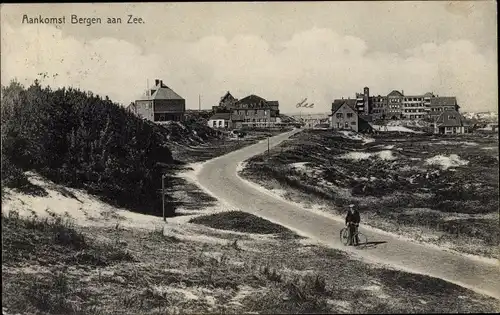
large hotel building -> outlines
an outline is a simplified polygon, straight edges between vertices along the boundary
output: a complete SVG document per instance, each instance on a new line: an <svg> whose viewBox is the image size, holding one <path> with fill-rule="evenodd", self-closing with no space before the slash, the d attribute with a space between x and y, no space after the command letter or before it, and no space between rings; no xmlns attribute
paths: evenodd
<svg viewBox="0 0 500 315"><path fill-rule="evenodd" d="M444 111L458 111L460 107L457 103L456 97L447 97L437 96L430 92L419 95L405 95L403 91L394 90L385 96L378 95L372 97L369 92L369 88L365 87L362 93L356 93L355 101L350 99L348 103L355 104L355 108L357 113L372 120L387 119L421 119L426 118L435 119ZM335 100L334 103L338 102L347 101L344 99L340 100Z"/></svg>

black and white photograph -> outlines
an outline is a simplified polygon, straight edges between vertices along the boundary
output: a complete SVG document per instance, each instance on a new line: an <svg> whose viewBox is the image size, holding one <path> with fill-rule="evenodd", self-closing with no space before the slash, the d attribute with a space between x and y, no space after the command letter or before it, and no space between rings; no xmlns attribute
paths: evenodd
<svg viewBox="0 0 500 315"><path fill-rule="evenodd" d="M2 315L31 314L357 314L500 313L500 224L499 191L497 1L477 1L324 1L68 3L0 3L1 63L1 155Z"/></svg>

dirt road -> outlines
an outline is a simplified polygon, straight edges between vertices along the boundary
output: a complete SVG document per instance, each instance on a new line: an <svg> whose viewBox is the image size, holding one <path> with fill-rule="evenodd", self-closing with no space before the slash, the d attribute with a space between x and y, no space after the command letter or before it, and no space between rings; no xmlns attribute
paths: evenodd
<svg viewBox="0 0 500 315"><path fill-rule="evenodd" d="M202 187L220 200L241 210L258 215L271 221L287 227L301 234L315 239L329 246L351 252L355 256L374 262L393 266L406 271L434 276L490 296L500 299L500 264L449 252L440 249L403 240L394 235L363 228L359 228L371 241L380 243L365 249L355 249L341 245L337 234L343 226L342 221L335 217L310 211L266 192L256 185L237 176L237 169L241 162L255 155L266 151L268 147L267 139L256 144L214 159L204 163L196 176L199 183ZM270 147L275 146L300 130L296 130L270 138Z"/></svg>

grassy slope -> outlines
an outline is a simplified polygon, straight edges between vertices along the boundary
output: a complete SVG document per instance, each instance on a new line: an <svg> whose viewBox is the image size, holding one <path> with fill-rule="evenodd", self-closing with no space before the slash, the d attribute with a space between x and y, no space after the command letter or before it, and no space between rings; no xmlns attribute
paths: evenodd
<svg viewBox="0 0 500 315"><path fill-rule="evenodd" d="M224 232L190 224L182 228L167 224L168 236L164 236L160 230L151 230L93 227L82 228L69 226L62 221L46 221L35 218L24 220L13 217L1 219L4 238L2 276L3 280L2 305L5 314L24 312L48 314L98 314L109 313L132 314L199 313L348 313L385 312L390 313L423 312L493 312L500 309L499 302L438 279L380 268L350 259L338 251L310 244L297 238L280 239L273 236ZM255 225L262 223L261 219L248 215L245 220ZM231 223L232 217L221 213L218 221ZM19 249L16 254L12 247Z"/></svg>
<svg viewBox="0 0 500 315"><path fill-rule="evenodd" d="M333 212L352 202L359 203L364 223L390 231L408 234L418 239L449 246L463 252L494 257L498 254L499 231L498 226L498 138L486 138L482 136L464 136L452 137L394 133L375 135L376 142L364 144L359 141L346 139L329 131L305 131L273 150L270 159L263 155L250 159L242 175L271 189L278 188L290 191L286 197L299 202L308 200L312 203L323 203ZM456 154L462 159L469 161L469 165L443 170L436 166L426 165L425 160L434 156ZM397 159L389 160L374 158L363 160L343 159L339 157L350 152L375 153L389 149ZM295 168L289 164L299 162L310 162L303 170Z"/></svg>
<svg viewBox="0 0 500 315"><path fill-rule="evenodd" d="M158 190L161 186L161 175L163 166L175 164L171 152L166 145L169 135L167 130L137 117L109 99L71 88L53 90L48 87L43 88L36 82L26 88L15 82L6 87L2 86L2 126L1 130L2 144L2 187L30 188L29 183L23 175L24 171L33 170L54 181L72 187L82 188L118 206L126 207L137 212L157 214L161 200ZM168 209L172 215L175 209Z"/></svg>
<svg viewBox="0 0 500 315"><path fill-rule="evenodd" d="M184 163L202 161L254 143L266 136L262 132L252 133L247 138L240 141L224 141L222 133L206 126L209 113L188 112L184 123L174 122L167 125L159 125L141 119L110 100L91 93L69 88L56 89L42 88L37 82L26 88L18 83L13 82L8 86L2 86L2 187L16 188L32 194L43 194L43 190L32 185L23 173L29 170L34 171L56 182L71 187L84 189L100 197L107 202L137 212L161 216L162 212L160 188L162 173L175 174ZM176 202L168 202L166 209L167 216L175 216ZM174 176L169 176L164 182L168 190L174 185ZM167 200L173 199L168 195Z"/></svg>

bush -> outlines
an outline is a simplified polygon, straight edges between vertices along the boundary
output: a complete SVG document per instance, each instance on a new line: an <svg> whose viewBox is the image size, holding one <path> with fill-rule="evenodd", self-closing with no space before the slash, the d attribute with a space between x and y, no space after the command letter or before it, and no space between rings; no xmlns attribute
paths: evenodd
<svg viewBox="0 0 500 315"><path fill-rule="evenodd" d="M166 145L169 130L138 118L121 106L90 92L86 93L72 88L64 88L53 91L49 88L43 88L36 82L26 89L17 82L12 82L8 87L2 87L1 128L2 150L2 185L17 186L27 184L20 171L33 170L56 182L76 188L84 188L93 193L116 205L130 208L139 212L156 215L161 213L161 197L158 191L161 186L162 165L174 163L171 152ZM174 213L174 208L168 209L170 214Z"/></svg>

